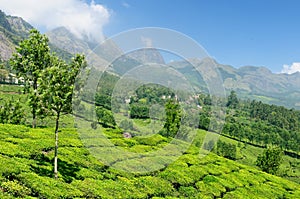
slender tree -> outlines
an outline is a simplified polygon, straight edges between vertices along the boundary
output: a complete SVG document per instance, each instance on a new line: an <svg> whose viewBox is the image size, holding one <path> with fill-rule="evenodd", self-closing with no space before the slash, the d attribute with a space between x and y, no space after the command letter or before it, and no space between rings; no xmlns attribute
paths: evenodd
<svg viewBox="0 0 300 199"><path fill-rule="evenodd" d="M48 43L48 38L44 35L40 34L39 30L31 29L29 38L22 41L16 49L16 53L14 53L10 61L11 66L17 73L18 77L23 77L28 88L29 92L29 101L31 109L32 117L33 121L32 122L32 127L35 128L36 126L36 120L38 105L37 93L38 83L41 73L44 69L50 66L50 49Z"/></svg>
<svg viewBox="0 0 300 199"><path fill-rule="evenodd" d="M55 130L55 146L54 169L54 175L56 179L58 176L58 139L59 125L60 117L65 114L68 114L72 112L72 100L73 90L75 87L75 80L81 69L86 68L86 62L84 56L80 55L76 55L72 60L71 64L67 64L62 60L61 60L55 56L52 57L51 62L52 66L44 70L42 74L42 77L39 82L39 86L38 91L40 103L39 104L42 109L50 115L54 116L56 121ZM78 89L78 85L76 85L76 89Z"/></svg>

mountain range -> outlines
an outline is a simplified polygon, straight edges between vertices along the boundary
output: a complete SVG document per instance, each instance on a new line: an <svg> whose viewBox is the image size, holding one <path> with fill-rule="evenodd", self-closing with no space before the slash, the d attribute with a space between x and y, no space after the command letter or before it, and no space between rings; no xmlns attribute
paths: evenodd
<svg viewBox="0 0 300 199"><path fill-rule="evenodd" d="M272 104L280 105L293 108L300 109L300 73L288 74L281 73L279 74L273 73L268 69L264 67L246 66L237 69L229 65L225 65L221 64L210 58L208 58L201 60L194 60L189 61L201 71L205 70L211 62L217 67L220 74L222 78L223 84L227 92L230 92L232 90L236 91L239 97L245 99L253 99L267 103ZM188 69L192 65L187 65L187 61L180 62L170 63L171 66L174 66L186 76L190 78L188 79L194 80L194 84L199 87L203 87L204 83L203 78L195 76L195 74L192 70Z"/></svg>
<svg viewBox="0 0 300 199"><path fill-rule="evenodd" d="M125 55L120 47L113 42L107 42L103 46L85 39L78 38L65 28L61 27L46 33L49 39L51 49L64 59L68 59L76 53L84 53L90 65L100 70L105 70L105 66L111 65L111 71L119 75L123 75L127 71L143 63L154 63L167 65L174 68L190 80L194 87L201 91L208 91L201 74L195 73L194 66L198 70L204 70L209 64L213 64L217 67L222 79L224 87L228 93L234 89L240 97L246 99L253 99L262 101L267 103L286 106L292 108L300 109L300 73L288 74L277 74L264 67L247 66L241 67L237 69L229 65L220 64L215 59L207 58L201 60L195 59L191 59L187 61L179 61L171 62L166 64L163 57L158 50L152 49L144 49L135 51ZM8 16L0 10L0 57L2 61L7 61L15 50L15 46L23 39L27 37L32 26L20 17ZM118 60L112 60L117 54Z"/></svg>

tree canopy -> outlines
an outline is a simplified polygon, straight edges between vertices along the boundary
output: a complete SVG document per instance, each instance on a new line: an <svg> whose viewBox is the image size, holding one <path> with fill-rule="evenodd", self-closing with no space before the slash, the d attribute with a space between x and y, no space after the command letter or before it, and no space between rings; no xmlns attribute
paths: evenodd
<svg viewBox="0 0 300 199"><path fill-rule="evenodd" d="M27 87L29 92L29 101L31 109L32 117L33 121L32 122L32 126L35 127L36 125L36 119L38 108L37 90L38 86L38 81L40 77L43 70L51 66L51 58L50 49L48 44L49 40L46 36L41 34L38 30L32 29L30 32L29 38L24 40L20 42L19 47L16 48L16 53L14 53L10 61L11 66L16 72L18 76L24 78Z"/></svg>
<svg viewBox="0 0 300 199"><path fill-rule="evenodd" d="M262 170L271 174L276 174L282 161L282 156L283 154L281 149L277 148L267 148L263 153L259 155L256 161L256 165L262 169Z"/></svg>

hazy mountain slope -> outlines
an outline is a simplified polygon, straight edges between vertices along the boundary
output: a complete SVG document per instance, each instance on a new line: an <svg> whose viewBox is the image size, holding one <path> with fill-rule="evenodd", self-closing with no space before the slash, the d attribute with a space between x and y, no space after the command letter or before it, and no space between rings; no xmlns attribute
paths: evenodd
<svg viewBox="0 0 300 199"><path fill-rule="evenodd" d="M29 36L29 31L34 28L34 27L20 17L13 16L9 16L0 10L0 58L5 61L9 60L10 59L12 54L15 52L15 48L19 43L21 41ZM72 55L66 51L57 47L57 46L51 43L49 43L49 45L51 49L51 51L55 52L58 56L66 60L70 59Z"/></svg>
<svg viewBox="0 0 300 199"><path fill-rule="evenodd" d="M296 73L291 75L285 74L276 74L272 72L266 68L262 67L242 67L236 71L240 78L236 79L230 79L232 81L234 87L233 88L246 96L248 95L253 97L257 97L257 99L261 99L266 102L291 107L300 108L297 102L299 102L300 90L300 73ZM246 85L251 90L246 90L239 85ZM226 81L230 80L225 78L225 82ZM226 88L231 89L231 86ZM268 98L262 98L266 96Z"/></svg>
<svg viewBox="0 0 300 199"><path fill-rule="evenodd" d="M29 30L33 28L30 24L23 20L22 18L18 17L9 16L5 15L5 13L0 10L0 58L5 61L9 59L14 51L15 51L15 47L20 41L28 36L29 32Z"/></svg>
<svg viewBox="0 0 300 199"><path fill-rule="evenodd" d="M140 49L132 52L128 54L128 56L140 62L141 63L150 63L165 64L165 62L162 56L158 50L151 48L147 48L145 49Z"/></svg>
<svg viewBox="0 0 300 199"><path fill-rule="evenodd" d="M232 66L219 64L214 60L208 61L209 57L205 59L201 60L194 59L189 61L192 63L201 71L205 71L209 64L214 64L218 69L224 83L224 87L227 91L236 90L240 97L260 100L269 103L291 107L300 108L299 100L300 98L300 72L289 75L287 74L275 74L266 68L262 67L247 66L236 69ZM193 70L193 66L189 63L181 61L182 62L173 62L169 65L177 69L187 76L193 84L199 87L204 91L207 91L205 82L199 73ZM209 71L205 72L209 74Z"/></svg>
<svg viewBox="0 0 300 199"><path fill-rule="evenodd" d="M88 41L77 37L64 27L60 27L46 33L51 43L57 47L72 54L80 53L85 54L89 64L98 69L103 70L105 66L108 66L109 62L107 62L115 56L122 53L117 46L112 43L106 43L105 48L98 45L98 43Z"/></svg>
<svg viewBox="0 0 300 199"><path fill-rule="evenodd" d="M48 37L52 44L72 54L78 53L81 52L89 53L90 49L88 44L84 42L84 41L77 38L65 28L63 27L59 27L61 28L57 28L51 31L46 33L47 37Z"/></svg>

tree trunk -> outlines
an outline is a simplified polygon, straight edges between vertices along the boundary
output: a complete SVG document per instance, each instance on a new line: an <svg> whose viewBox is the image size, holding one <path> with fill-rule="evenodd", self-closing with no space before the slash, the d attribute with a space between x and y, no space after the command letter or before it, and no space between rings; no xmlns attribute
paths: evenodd
<svg viewBox="0 0 300 199"><path fill-rule="evenodd" d="M59 114L58 112L56 120L55 135L55 150L54 165L54 176L56 180L58 177L58 157L57 159L58 151L58 137L59 121Z"/></svg>
<svg viewBox="0 0 300 199"><path fill-rule="evenodd" d="M32 115L33 119L32 124L32 128L35 128L36 126L36 119L37 103L37 98L36 100L37 96L37 80L34 80L33 84L34 92L34 99L33 99L34 101L32 107Z"/></svg>
<svg viewBox="0 0 300 199"><path fill-rule="evenodd" d="M33 115L32 128L36 128L36 112L34 108L33 110Z"/></svg>

